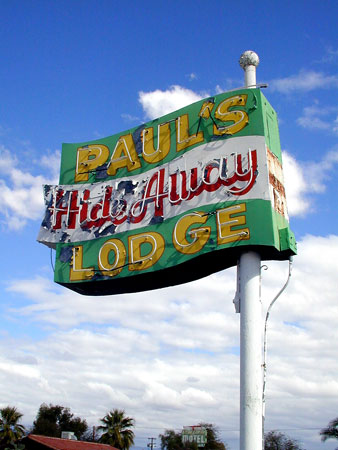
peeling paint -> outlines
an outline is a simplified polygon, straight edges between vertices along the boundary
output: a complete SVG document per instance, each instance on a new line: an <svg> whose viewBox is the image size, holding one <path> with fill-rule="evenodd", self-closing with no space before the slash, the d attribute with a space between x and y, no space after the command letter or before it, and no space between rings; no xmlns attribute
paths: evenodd
<svg viewBox="0 0 338 450"><path fill-rule="evenodd" d="M133 134L133 138L135 146L136 152L139 155L141 155L143 150L143 145L141 137L144 129L145 127L145 125L143 124L136 129Z"/></svg>
<svg viewBox="0 0 338 450"><path fill-rule="evenodd" d="M257 198L268 198L268 193L261 187L265 184L264 172L268 177L266 163L266 150L264 137L256 136L249 139L245 137L200 145L200 156L197 162L193 151L179 156L176 160L148 171L147 176L141 174L120 179L82 185L56 186L47 186L45 199L46 211L38 237L38 241L55 245L60 242L72 242L83 241L116 234L124 231L161 223L167 219L183 213L201 204L214 204L240 196L244 199ZM262 173L261 182L257 183L259 166Z"/></svg>
<svg viewBox="0 0 338 450"><path fill-rule="evenodd" d="M164 217L162 216L153 216L149 223L149 225L153 225L162 223L164 221Z"/></svg>
<svg viewBox="0 0 338 450"><path fill-rule="evenodd" d="M73 246L68 246L66 247L62 247L60 251L59 260L64 263L71 262L71 261L73 254Z"/></svg>
<svg viewBox="0 0 338 450"><path fill-rule="evenodd" d="M96 180L106 179L108 175L107 174L108 164L106 163L98 167L95 171L95 176Z"/></svg>

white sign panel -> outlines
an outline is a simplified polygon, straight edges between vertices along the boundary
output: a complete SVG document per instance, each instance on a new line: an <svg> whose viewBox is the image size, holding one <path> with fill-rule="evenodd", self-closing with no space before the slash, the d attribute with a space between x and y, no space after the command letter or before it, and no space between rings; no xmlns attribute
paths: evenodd
<svg viewBox="0 0 338 450"><path fill-rule="evenodd" d="M50 186L45 186L45 194L46 214L37 240L53 247L56 243L85 241L131 230L158 223L203 205L216 204L220 202L242 199L258 199L269 200L267 154L264 136L250 136L227 140L210 142L167 163L141 174L102 183Z"/></svg>

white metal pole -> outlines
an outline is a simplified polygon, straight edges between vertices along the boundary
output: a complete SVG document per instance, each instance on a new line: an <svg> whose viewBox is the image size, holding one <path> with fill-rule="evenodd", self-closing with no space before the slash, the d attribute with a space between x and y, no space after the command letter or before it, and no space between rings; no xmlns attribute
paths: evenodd
<svg viewBox="0 0 338 450"><path fill-rule="evenodd" d="M258 253L250 251L244 253L240 256L238 268L238 281L240 317L240 450L262 450L263 437L262 432L262 316L260 296L260 283L261 259ZM245 72L245 87L256 87L256 67L259 62L258 55L250 50L241 54L240 63Z"/></svg>
<svg viewBox="0 0 338 450"><path fill-rule="evenodd" d="M239 272L240 321L240 450L262 450L262 322L260 296L260 274L261 258L256 252L248 252L241 255L238 268Z"/></svg>

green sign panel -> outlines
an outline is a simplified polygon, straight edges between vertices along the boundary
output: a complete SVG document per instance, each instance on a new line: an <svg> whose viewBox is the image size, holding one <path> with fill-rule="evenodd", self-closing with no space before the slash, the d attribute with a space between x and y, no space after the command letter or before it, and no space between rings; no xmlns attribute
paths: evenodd
<svg viewBox="0 0 338 450"><path fill-rule="evenodd" d="M39 241L56 249L55 281L80 293L91 295L99 295L141 291L187 282L235 265L240 253L246 249L258 251L263 259L287 259L296 252L296 244L288 222L277 120L276 114L259 89L243 89L211 97L130 130L103 139L75 144L63 144L60 181L58 186L45 186L46 213L38 237Z"/></svg>
<svg viewBox="0 0 338 450"><path fill-rule="evenodd" d="M187 443L187 442L191 443L194 442L196 443L198 447L204 447L207 443L207 429L201 426L191 426L187 427L184 427L181 434L183 444Z"/></svg>

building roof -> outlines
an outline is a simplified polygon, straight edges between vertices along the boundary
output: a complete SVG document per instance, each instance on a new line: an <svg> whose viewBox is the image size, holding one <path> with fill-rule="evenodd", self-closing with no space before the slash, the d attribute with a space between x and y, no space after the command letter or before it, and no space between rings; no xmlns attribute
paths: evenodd
<svg viewBox="0 0 338 450"><path fill-rule="evenodd" d="M39 435L30 434L25 438L40 444L50 449L57 450L118 450L110 445L93 442L80 441L68 439L64 439Z"/></svg>

